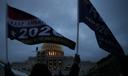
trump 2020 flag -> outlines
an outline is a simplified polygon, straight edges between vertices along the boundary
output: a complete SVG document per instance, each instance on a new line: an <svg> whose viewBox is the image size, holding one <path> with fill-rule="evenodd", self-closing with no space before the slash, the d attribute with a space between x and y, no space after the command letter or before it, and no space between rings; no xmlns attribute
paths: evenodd
<svg viewBox="0 0 128 76"><path fill-rule="evenodd" d="M55 30L45 23L38 18L25 12L15 8L8 5L8 17L7 21L8 27L8 37L11 39L15 39L19 41L24 43L25 44L34 45L32 44L47 43L55 43L64 45L74 50L75 48L75 42L66 38L60 34L55 31Z"/></svg>
<svg viewBox="0 0 128 76"><path fill-rule="evenodd" d="M110 30L107 26L106 24L100 16L94 7L89 0L79 0L79 9L78 7L79 11L79 22L83 22L89 26L95 33L99 47L109 52L114 55L119 56L125 55L124 54L123 50L122 48L117 41Z"/></svg>

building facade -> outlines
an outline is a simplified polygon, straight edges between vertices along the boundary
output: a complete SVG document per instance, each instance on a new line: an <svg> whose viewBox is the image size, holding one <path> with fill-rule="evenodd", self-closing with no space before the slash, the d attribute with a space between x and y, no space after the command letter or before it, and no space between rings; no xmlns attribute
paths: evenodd
<svg viewBox="0 0 128 76"><path fill-rule="evenodd" d="M68 76L70 69L73 63L73 56L65 56L63 50L61 46L56 44L50 44L46 43L40 47L42 48L37 51L37 56L35 57L29 57L27 61L20 63L22 62L16 63L11 64L14 66L12 67L20 71L27 73L29 75L31 71L33 66L35 65L33 64L39 63L43 63L47 64L50 71L52 72L53 76L58 74L60 70L64 76ZM92 69L92 65L93 67L95 63L83 61L81 61L80 66L80 75L78 76L85 76L89 70L91 67Z"/></svg>

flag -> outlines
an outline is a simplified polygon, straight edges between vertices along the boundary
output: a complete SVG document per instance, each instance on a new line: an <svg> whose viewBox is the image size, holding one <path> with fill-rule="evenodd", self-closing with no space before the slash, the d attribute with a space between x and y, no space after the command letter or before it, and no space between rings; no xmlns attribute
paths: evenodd
<svg viewBox="0 0 128 76"><path fill-rule="evenodd" d="M38 18L32 15L20 10L15 8L8 5L8 16L7 20L8 30L8 37L13 40L14 39L15 39L25 44L31 45L35 44L44 43L55 43L64 45L74 50L75 48L75 42L71 40L70 40L58 33L52 28L44 22Z"/></svg>
<svg viewBox="0 0 128 76"><path fill-rule="evenodd" d="M78 7L79 11L79 22L82 22L88 25L95 33L99 47L112 54L117 56L121 56L124 55L123 49L122 48L115 38L111 31L110 30L107 26L106 24L100 16L98 12L96 10L92 4L89 0L79 0L79 9Z"/></svg>

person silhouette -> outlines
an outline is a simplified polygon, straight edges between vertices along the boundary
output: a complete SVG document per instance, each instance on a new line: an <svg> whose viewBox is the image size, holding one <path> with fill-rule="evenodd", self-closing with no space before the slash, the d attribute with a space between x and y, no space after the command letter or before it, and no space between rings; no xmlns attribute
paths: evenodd
<svg viewBox="0 0 128 76"><path fill-rule="evenodd" d="M52 76L52 75L47 66L48 65L46 65L42 63L38 63L36 64L35 64L29 76Z"/></svg>
<svg viewBox="0 0 128 76"><path fill-rule="evenodd" d="M59 70L59 72L58 76L64 76L61 70Z"/></svg>
<svg viewBox="0 0 128 76"><path fill-rule="evenodd" d="M15 75L11 69L10 63L6 63L8 64L5 64L4 71L5 69L5 76L15 76Z"/></svg>
<svg viewBox="0 0 128 76"><path fill-rule="evenodd" d="M79 72L80 68L79 69L80 58L78 54L75 54L75 57L73 61L74 61L74 62L70 70L69 75L70 76L79 76Z"/></svg>

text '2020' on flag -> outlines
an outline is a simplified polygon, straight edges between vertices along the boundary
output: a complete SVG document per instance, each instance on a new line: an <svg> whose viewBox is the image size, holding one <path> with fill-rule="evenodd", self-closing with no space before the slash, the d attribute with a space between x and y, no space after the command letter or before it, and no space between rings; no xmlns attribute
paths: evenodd
<svg viewBox="0 0 128 76"><path fill-rule="evenodd" d="M123 49L122 48L117 41L110 30L107 26L106 24L100 16L92 4L89 0L79 0L79 9L78 7L79 11L79 22L82 22L88 25L95 33L99 47L109 52L114 55L119 56L120 56L124 55Z"/></svg>
<svg viewBox="0 0 128 76"><path fill-rule="evenodd" d="M45 43L55 43L64 45L72 49L75 49L75 42L66 38L60 34L58 33L52 28L38 18L25 12L15 8L8 5L8 17L7 21L8 27L8 37L11 39L15 39L24 43L25 44L34 45L32 44Z"/></svg>

